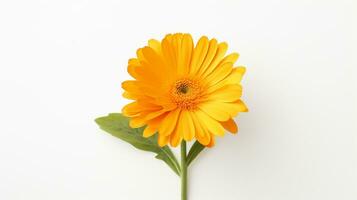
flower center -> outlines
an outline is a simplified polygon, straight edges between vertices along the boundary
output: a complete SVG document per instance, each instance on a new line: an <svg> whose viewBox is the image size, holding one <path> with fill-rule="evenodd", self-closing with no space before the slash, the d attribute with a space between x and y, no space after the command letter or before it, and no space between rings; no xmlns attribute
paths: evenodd
<svg viewBox="0 0 357 200"><path fill-rule="evenodd" d="M184 78L175 82L172 87L171 92L171 97L172 101L176 103L178 107L185 109L191 110L196 108L201 98L202 94L202 90L201 86L198 81L186 78Z"/></svg>
<svg viewBox="0 0 357 200"><path fill-rule="evenodd" d="M177 89L178 93L185 94L188 92L189 88L187 85L183 84L179 85L178 84Z"/></svg>

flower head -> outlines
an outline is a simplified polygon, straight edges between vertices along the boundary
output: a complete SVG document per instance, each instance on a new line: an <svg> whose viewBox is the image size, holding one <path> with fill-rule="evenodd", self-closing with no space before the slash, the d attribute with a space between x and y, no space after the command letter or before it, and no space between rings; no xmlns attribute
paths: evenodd
<svg viewBox="0 0 357 200"><path fill-rule="evenodd" d="M122 86L125 91L123 96L134 101L121 109L124 115L131 118L130 124L131 128L138 128L146 125L143 135L149 137L157 133L159 146L164 146L168 143L175 147L183 140L190 141L196 139L203 145L210 147L214 145L214 137L224 135L225 129L235 134L239 129L233 119L239 112L246 112L247 108L241 100L242 90L240 82L245 71L245 67L233 67L239 56L236 52L225 56L228 47L225 42L218 43L216 39L209 39L205 36L201 37L195 46L190 34L167 34L162 41L151 39L146 46L137 50L137 58L129 59L128 70L129 74L136 80L123 81Z"/></svg>

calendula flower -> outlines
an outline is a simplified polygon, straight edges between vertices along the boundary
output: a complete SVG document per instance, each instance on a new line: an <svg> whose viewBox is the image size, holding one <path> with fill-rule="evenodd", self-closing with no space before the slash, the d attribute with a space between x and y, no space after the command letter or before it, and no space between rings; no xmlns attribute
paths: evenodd
<svg viewBox="0 0 357 200"><path fill-rule="evenodd" d="M169 143L174 147L180 144L182 140L189 141L196 139L203 145L209 147L213 146L215 142L215 136L223 136L226 130L233 133L239 131L233 118L240 112L246 112L247 108L241 99L242 89L240 82L245 71L245 67L235 67L234 64L239 56L236 52L225 56L228 46L225 42L220 43L215 39L209 39L205 36L201 37L195 46L190 34L167 34L161 41L152 39L148 41L148 45L137 50L137 58L130 59L128 65L128 72L136 80L129 80L122 83L122 87L125 91L123 96L134 101L122 109L123 114L131 119L129 124L133 128L146 127L143 133L144 138L158 133L158 144L163 147Z"/></svg>

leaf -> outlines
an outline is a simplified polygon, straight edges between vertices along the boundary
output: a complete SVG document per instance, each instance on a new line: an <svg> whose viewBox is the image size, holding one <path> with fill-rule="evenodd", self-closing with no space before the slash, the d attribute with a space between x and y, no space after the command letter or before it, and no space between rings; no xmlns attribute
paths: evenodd
<svg viewBox="0 0 357 200"><path fill-rule="evenodd" d="M156 158L161 160L165 162L176 174L180 176L180 170L181 172L180 166L176 158L168 146L160 147L157 142L157 133L153 136L145 139L142 135L145 127L132 129L129 125L129 118L126 117L119 113L112 113L107 116L98 118L94 121L99 125L101 129L122 140L128 142L136 148L141 150L153 152L157 154Z"/></svg>
<svg viewBox="0 0 357 200"><path fill-rule="evenodd" d="M187 159L187 165L189 166L192 161L197 157L202 150L204 150L205 146L204 146L197 141L192 145L192 146L188 154Z"/></svg>

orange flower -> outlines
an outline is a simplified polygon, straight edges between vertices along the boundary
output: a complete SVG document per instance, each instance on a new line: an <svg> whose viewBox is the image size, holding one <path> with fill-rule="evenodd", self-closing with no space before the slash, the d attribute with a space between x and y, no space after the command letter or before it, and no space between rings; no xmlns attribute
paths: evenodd
<svg viewBox="0 0 357 200"><path fill-rule="evenodd" d="M161 42L153 39L149 40L148 45L137 50L137 58L129 59L128 72L136 80L123 81L122 86L125 91L123 96L134 101L124 107L122 111L124 115L131 118L130 124L131 128L138 128L146 125L143 135L148 138L158 132L158 142L161 147L169 143L175 147L180 144L182 140L189 141L196 139L203 145L210 147L214 145L214 136L224 136L225 129L235 134L239 129L233 119L239 112L246 112L247 108L241 99L242 89L240 82L245 71L245 67L233 67L239 56L236 52L225 56L228 46L225 42L218 43L216 39L209 40L206 36L201 37L195 47L190 34L168 34Z"/></svg>

